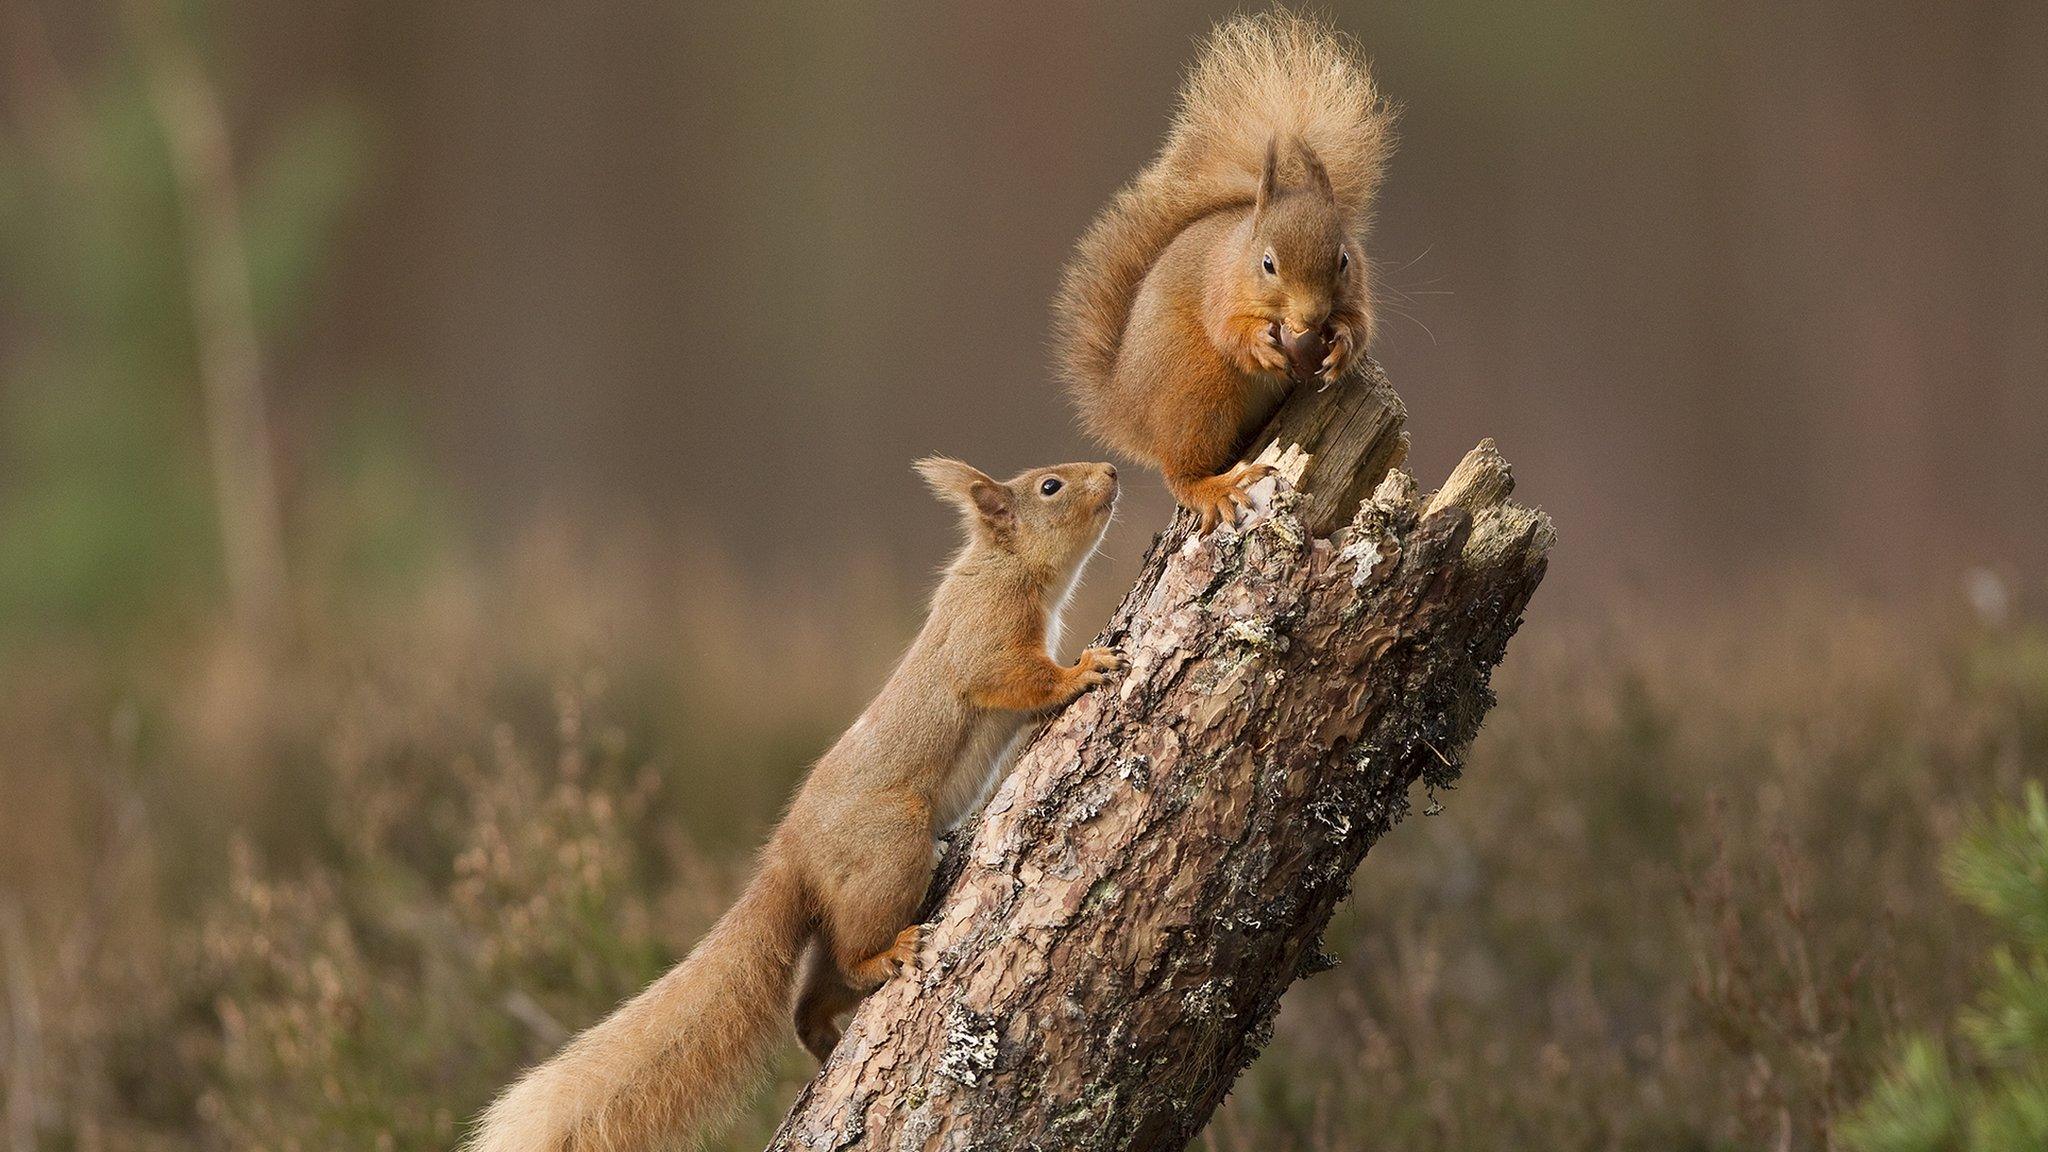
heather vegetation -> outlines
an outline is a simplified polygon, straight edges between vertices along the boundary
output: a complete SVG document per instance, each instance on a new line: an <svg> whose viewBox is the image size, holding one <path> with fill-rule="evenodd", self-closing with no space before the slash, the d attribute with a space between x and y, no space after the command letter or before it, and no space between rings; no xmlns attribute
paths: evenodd
<svg viewBox="0 0 2048 1152"><path fill-rule="evenodd" d="M876 683L917 612L912 589L868 606L748 594L710 574L582 555L566 532L537 532L500 564L442 560L364 603L339 592L306 609L291 651L260 656L219 628L178 626L114 652L50 640L11 652L0 697L0 946L5 952L7 1115L18 1148L446 1148L492 1090L684 952L731 895L786 788ZM1326 943L1343 963L1293 991L1270 1046L1204 1140L1215 1149L1444 1147L1721 1148L1935 1148L1882 1134L2008 1095L2038 1079L2038 1033L1999 1005L2038 996L2039 809L2014 808L2048 756L2048 633L2034 622L1920 621L1798 594L1761 594L1684 624L1619 614L1586 623L1535 616L1501 675L1501 700L1457 790L1433 797L1367 861ZM757 1142L805 1074L795 1047L728 1147Z"/></svg>

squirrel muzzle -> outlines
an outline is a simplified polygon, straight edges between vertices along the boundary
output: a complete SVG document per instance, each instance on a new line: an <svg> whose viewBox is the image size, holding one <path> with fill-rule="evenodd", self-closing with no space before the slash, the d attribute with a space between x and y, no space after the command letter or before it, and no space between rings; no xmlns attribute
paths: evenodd
<svg viewBox="0 0 2048 1152"><path fill-rule="evenodd" d="M1098 514L1106 514L1113 510L1119 494L1119 487L1116 468L1113 464L1101 463L1095 465L1096 473L1092 480L1092 486L1098 501L1096 510Z"/></svg>

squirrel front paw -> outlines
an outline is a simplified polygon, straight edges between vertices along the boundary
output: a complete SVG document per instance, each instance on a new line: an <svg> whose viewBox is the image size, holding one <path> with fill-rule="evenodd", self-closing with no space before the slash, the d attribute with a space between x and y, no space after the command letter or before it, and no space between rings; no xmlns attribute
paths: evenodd
<svg viewBox="0 0 2048 1152"><path fill-rule="evenodd" d="M1281 340L1279 325L1275 322L1268 324L1250 339L1246 340L1243 350L1244 358L1248 363L1239 366L1246 371L1285 376L1289 373L1290 362Z"/></svg>
<svg viewBox="0 0 2048 1152"><path fill-rule="evenodd" d="M1283 376L1289 373L1289 360L1281 342L1278 323L1255 315L1235 316L1213 334L1218 351L1239 371L1251 375L1261 374Z"/></svg>
<svg viewBox="0 0 2048 1152"><path fill-rule="evenodd" d="M1335 327L1329 346L1318 373L1325 385L1339 379L1350 366L1358 346L1357 338L1350 326L1340 324Z"/></svg>
<svg viewBox="0 0 2048 1152"><path fill-rule="evenodd" d="M1079 673L1078 681L1083 690L1105 683L1112 674L1124 670L1125 660L1112 649L1101 647L1089 647L1081 653L1076 666Z"/></svg>
<svg viewBox="0 0 2048 1152"><path fill-rule="evenodd" d="M1267 463L1242 463L1221 474L1197 480L1177 490L1176 494L1182 503L1200 517L1197 535L1207 535L1221 522L1236 524L1243 513L1253 506L1247 489L1259 480L1276 473L1278 469Z"/></svg>

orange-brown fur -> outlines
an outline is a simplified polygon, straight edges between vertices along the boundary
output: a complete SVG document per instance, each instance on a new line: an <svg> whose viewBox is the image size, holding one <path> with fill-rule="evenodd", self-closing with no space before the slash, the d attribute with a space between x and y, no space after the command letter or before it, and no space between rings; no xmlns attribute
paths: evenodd
<svg viewBox="0 0 2048 1152"><path fill-rule="evenodd" d="M919 470L940 495L962 508L969 536L934 593L928 620L875 700L813 768L766 845L753 883L690 955L656 982L508 1089L485 1113L469 1146L472 1152L643 1152L687 1146L718 1120L764 1062L795 989L796 1031L822 1061L840 1038L836 1018L913 960L923 937L911 920L932 876L935 838L977 804L1024 724L1106 679L1122 662L1109 650L1090 648L1072 668L1054 662L1060 609L1110 519L1117 489L1115 468L1101 463L1038 468L1001 483L955 460L919 461Z"/></svg>
<svg viewBox="0 0 2048 1152"><path fill-rule="evenodd" d="M1290 360L1272 336L1276 323L1289 333L1328 333L1327 356L1310 368L1323 385L1343 377L1369 342L1374 314L1362 241L1392 135L1393 116L1353 44L1316 22L1282 11L1232 19L1216 29L1188 76L1162 151L1113 199L1082 239L1063 279L1055 310L1059 366L1089 432L1116 451L1158 466L1180 503L1200 513L1204 532L1245 505L1244 486L1269 470L1248 465L1223 471L1287 392Z"/></svg>

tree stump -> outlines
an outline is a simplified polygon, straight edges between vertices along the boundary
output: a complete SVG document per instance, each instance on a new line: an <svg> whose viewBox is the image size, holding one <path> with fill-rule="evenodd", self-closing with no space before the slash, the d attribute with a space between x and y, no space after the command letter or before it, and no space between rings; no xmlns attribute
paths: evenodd
<svg viewBox="0 0 2048 1152"><path fill-rule="evenodd" d="M1185 513L1154 542L1139 579L1098 640L1124 652L1129 670L1054 716L1028 743L977 819L958 832L935 886L920 963L865 1001L826 1067L801 1095L769 1147L788 1152L851 1149L1181 1149L1201 1128L1266 1039L1282 993L1297 977L1329 966L1318 939L1368 848L1408 812L1410 785L1449 786L1492 698L1487 682L1542 575L1553 532L1547 517L1510 502L1511 474L1489 440L1473 450L1436 494L1424 500L1405 471L1404 409L1375 364L1361 380L1321 392L1299 387L1253 445L1289 482L1267 479L1253 491L1258 507L1239 528L1194 541Z"/></svg>

